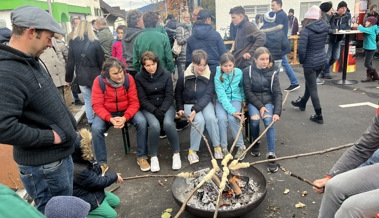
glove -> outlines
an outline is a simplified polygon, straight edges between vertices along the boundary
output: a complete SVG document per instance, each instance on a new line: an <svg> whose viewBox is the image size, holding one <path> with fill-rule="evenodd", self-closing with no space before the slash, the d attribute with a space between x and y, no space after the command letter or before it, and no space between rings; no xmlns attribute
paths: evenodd
<svg viewBox="0 0 379 218"><path fill-rule="evenodd" d="M161 125L163 124L163 122L165 114L162 110L156 109L155 109L153 113L156 118L157 118Z"/></svg>

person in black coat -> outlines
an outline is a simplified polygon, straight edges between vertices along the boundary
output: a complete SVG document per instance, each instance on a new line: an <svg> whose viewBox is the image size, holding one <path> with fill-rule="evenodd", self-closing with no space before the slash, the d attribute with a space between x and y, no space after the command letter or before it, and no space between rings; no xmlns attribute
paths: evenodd
<svg viewBox="0 0 379 218"><path fill-rule="evenodd" d="M121 203L119 197L109 192L105 192L105 188L116 182L122 183L123 179L120 173L108 173L103 176L101 175L102 171L99 165L95 162L92 150L92 135L86 128L79 131L82 138L80 145L76 146L72 157L74 164L73 194L73 195L87 202L91 205L90 211L88 215L89 218L94 217L117 217L117 212L113 209Z"/></svg>
<svg viewBox="0 0 379 218"><path fill-rule="evenodd" d="M140 63L142 66L141 70L135 77L138 95L140 102L140 109L146 118L149 126L148 139L150 146L151 158L150 162L152 172L156 172L160 171L159 161L157 156L160 133L162 129L166 132L169 141L173 152L173 157L172 170L179 170L181 166L179 142L179 137L175 125L174 120L176 113L173 103L174 97L172 78L170 72L161 67L159 58L152 51L145 51L140 58Z"/></svg>
<svg viewBox="0 0 379 218"><path fill-rule="evenodd" d="M304 16L303 27L300 36L298 51L299 59L300 63L303 65L305 80L305 91L303 97L299 97L299 99L295 101L291 101L292 106L298 107L301 111L305 110L307 102L310 96L316 114L311 116L309 119L322 125L323 119L320 102L318 96L316 79L323 70L326 63L326 56L324 43L328 34L328 24L324 21L320 19L320 8L314 5L308 10Z"/></svg>
<svg viewBox="0 0 379 218"><path fill-rule="evenodd" d="M271 55L275 62L275 69L278 70L281 66L282 60L282 56L285 55L285 51L289 46L289 42L287 38L287 37L282 30L283 26L282 24L277 25L275 22L276 17L276 13L274 12L267 12L264 16L263 21L264 19L264 23L262 27L261 26L261 30L266 36L266 41L264 47L265 47L270 51Z"/></svg>
<svg viewBox="0 0 379 218"><path fill-rule="evenodd" d="M74 77L74 71L77 78L78 83L85 102L86 116L89 124L91 125L94 119L94 113L92 107L92 101L91 97L93 81L101 73L102 65L104 61L104 52L99 41L97 40L91 25L88 21L82 20L78 26L77 33L73 40L69 41L68 61L67 62L65 80L68 85L71 85Z"/></svg>

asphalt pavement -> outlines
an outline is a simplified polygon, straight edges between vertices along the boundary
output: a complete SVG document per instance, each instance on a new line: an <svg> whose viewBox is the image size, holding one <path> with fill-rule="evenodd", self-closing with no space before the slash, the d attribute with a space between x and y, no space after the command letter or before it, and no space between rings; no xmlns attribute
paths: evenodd
<svg viewBox="0 0 379 218"><path fill-rule="evenodd" d="M294 66L293 68L302 88L288 94L288 99L284 104L280 121L275 124L276 132L276 155L280 157L324 150L333 147L354 142L359 138L362 132L366 129L375 113L379 97L379 86L378 82L361 83L360 80L365 78L365 69L363 65L363 53L361 49L357 49L357 72L347 74L347 79L360 81L353 85L335 85L331 81L343 78L341 73L332 73L333 80L326 80L325 85L319 85L318 90L325 123L321 125L308 120L314 112L310 99L304 112L290 105L290 100L295 100L304 93L304 78L301 66ZM265 164L259 164L254 166L263 174L267 182L267 195L260 205L242 217L244 218L251 217L263 218L270 217L286 218L291 217L317 217L322 196L313 192L311 186L280 171L273 173L268 173ZM132 217L136 218L155 217L161 217L162 212L168 208L173 208L172 216L178 212L180 207L175 201L172 195L171 186L173 178L143 178L145 179L128 180L121 184L115 184L108 188L110 189L120 186L114 193L120 197L122 203L117 209L118 217ZM125 177L131 177L151 174L156 175L177 174L171 169L172 153L167 138L159 141L159 159L161 168L160 173L142 172L136 162L136 142L135 127L129 129L131 144L131 153L125 156L124 152L121 131L111 128L107 133L106 141L110 171L119 172ZM345 150L343 149L321 155L295 158L278 162L291 172L311 181L324 176ZM190 127L179 133L182 163L184 169L189 164L187 158L188 152ZM252 157L249 153L243 161L252 162L265 159L267 147L265 136L261 144L261 157ZM209 153L203 141L199 153L200 160L208 160L211 168ZM289 79L283 71L280 76L281 87L283 90L289 86ZM197 217L185 211L180 217L190 218ZM379 60L374 58L373 63L379 70ZM304 204L304 208L296 208L295 204L300 202ZM287 194L283 193L286 189L290 190ZM306 195L302 196L303 191L307 191ZM246 145L251 144L246 140ZM287 93L283 92L283 97ZM230 146L232 142L230 138Z"/></svg>

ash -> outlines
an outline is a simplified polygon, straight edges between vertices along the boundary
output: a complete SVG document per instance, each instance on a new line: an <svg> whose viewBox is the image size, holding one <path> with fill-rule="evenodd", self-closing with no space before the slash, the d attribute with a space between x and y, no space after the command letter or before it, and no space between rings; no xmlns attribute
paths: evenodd
<svg viewBox="0 0 379 218"><path fill-rule="evenodd" d="M259 185L251 178L244 176L239 175L235 175L238 185L242 191L242 194L236 196L232 188L232 186L228 181L226 187L223 191L221 196L219 210L222 211L228 211L236 209L255 202L264 194L259 191ZM219 189L214 180L213 179L203 184L203 186L192 196L187 205L201 210L213 211L215 210ZM201 177L195 178L184 179L187 185L185 189L186 190L182 190L184 195L188 195L202 180L208 171L206 169L198 171ZM222 174L215 174L221 180Z"/></svg>

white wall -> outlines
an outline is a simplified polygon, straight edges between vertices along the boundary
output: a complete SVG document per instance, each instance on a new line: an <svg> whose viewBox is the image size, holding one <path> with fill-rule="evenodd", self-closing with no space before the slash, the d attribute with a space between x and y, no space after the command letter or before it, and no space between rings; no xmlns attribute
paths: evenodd
<svg viewBox="0 0 379 218"><path fill-rule="evenodd" d="M224 31L221 31L221 28L228 28L230 24L231 20L229 13L230 9L236 6L253 5L271 5L271 0L216 0L216 30L220 33L223 38L224 34ZM293 8L295 12L295 16L299 18L300 17L300 3L307 2L311 2L316 5L320 5L323 1L324 2L328 0L283 0L283 10L288 14L289 8ZM358 0L345 0L348 6L351 11L352 15L354 14L354 6L356 1L359 2ZM332 0L333 4L333 8L336 9L338 4L341 0ZM249 19L251 22L254 17L249 17ZM375 1L379 1L379 0L375 0Z"/></svg>

